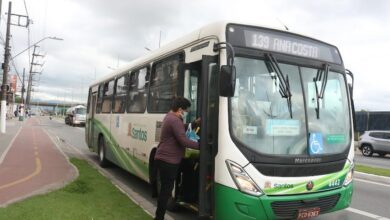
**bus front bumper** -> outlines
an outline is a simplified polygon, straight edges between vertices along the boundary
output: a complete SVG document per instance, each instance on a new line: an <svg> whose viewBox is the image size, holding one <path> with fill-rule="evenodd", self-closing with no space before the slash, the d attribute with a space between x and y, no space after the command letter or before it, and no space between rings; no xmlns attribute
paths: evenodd
<svg viewBox="0 0 390 220"><path fill-rule="evenodd" d="M320 207L320 214L331 212L347 208L351 202L353 191L353 182L345 187L328 191L315 193L283 196L269 196L265 195L258 197L248 195L243 193L238 190L218 184L215 187L215 198L216 202L215 213L216 220L227 220L246 219L250 220L261 219L293 219L297 218L298 210L309 208Z"/></svg>

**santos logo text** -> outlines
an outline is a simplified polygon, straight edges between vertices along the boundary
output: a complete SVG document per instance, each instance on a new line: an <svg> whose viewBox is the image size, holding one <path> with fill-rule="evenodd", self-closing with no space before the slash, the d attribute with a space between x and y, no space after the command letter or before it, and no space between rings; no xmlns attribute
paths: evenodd
<svg viewBox="0 0 390 220"><path fill-rule="evenodd" d="M147 140L147 131L142 130L141 128L137 129L136 128L132 128L131 133L131 138L132 136L135 140L136 139L146 142Z"/></svg>

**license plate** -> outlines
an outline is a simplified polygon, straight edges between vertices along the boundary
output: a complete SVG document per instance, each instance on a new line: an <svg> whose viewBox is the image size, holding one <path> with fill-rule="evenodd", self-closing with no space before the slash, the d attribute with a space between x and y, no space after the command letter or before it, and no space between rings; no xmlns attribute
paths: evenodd
<svg viewBox="0 0 390 220"><path fill-rule="evenodd" d="M318 207L313 208L301 209L298 210L298 214L297 219L306 219L318 216L320 213L320 208Z"/></svg>

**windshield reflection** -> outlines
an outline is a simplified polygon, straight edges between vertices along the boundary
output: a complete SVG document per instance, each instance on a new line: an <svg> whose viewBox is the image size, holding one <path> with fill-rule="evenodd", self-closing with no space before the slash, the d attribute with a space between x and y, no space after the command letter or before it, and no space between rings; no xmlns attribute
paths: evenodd
<svg viewBox="0 0 390 220"><path fill-rule="evenodd" d="M266 61L240 57L236 57L235 62L237 73L235 96L231 98L231 124L234 137L244 145L260 153L266 154L289 155L338 153L346 149L346 142L349 138L348 108L343 78L341 74L329 72L329 76L323 98L316 100L316 92L313 80L318 69L304 68L294 65L279 63L280 69L284 76L289 78L291 97L291 116L288 103L280 94L280 81L270 64ZM308 123L306 122L303 90L305 91L308 116ZM321 118L317 119L316 114L317 100L321 110ZM342 123L336 125L328 120L338 120ZM311 147L318 142L319 149ZM303 81L303 87L301 83L301 73ZM308 124L309 133L306 129Z"/></svg>

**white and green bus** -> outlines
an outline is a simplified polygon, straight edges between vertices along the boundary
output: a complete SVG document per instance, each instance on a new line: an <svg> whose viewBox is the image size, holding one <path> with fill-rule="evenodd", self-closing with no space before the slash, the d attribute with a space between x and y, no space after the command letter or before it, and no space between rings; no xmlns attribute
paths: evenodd
<svg viewBox="0 0 390 220"><path fill-rule="evenodd" d="M110 162L148 182L155 179L153 172L154 156L160 137L162 120L170 108L172 96L184 96L192 102L191 110L185 121L189 122L199 117L203 118L200 130L200 151L188 149L182 163L169 206L177 204L185 205L196 210L199 216L221 220L238 219L302 219L346 208L350 205L353 191L353 116L352 85L348 83L350 72L345 69L338 49L333 45L299 34L275 28L229 22L218 22L204 27L132 62L126 66L95 82L90 86L87 111L86 140L91 151L97 152L102 166Z"/></svg>

